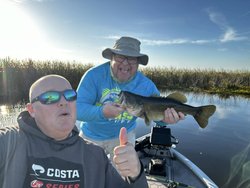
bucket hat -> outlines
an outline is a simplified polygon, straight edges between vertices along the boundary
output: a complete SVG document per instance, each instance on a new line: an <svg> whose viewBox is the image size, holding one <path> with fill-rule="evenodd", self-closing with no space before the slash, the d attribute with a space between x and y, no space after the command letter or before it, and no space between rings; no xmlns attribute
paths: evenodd
<svg viewBox="0 0 250 188"><path fill-rule="evenodd" d="M105 48L107 49L103 50L102 55L103 57L110 60L113 53L121 55L129 56L134 57L140 57L139 60L139 64L146 65L147 65L148 61L148 56L145 54L141 54L140 51L140 46L141 42L138 40L134 38L128 37L122 37L119 39L117 39L115 43L113 48Z"/></svg>

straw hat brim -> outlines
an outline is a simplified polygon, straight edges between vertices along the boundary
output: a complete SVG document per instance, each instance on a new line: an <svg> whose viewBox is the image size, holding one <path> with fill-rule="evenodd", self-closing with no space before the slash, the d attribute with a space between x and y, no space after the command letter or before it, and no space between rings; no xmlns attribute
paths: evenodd
<svg viewBox="0 0 250 188"><path fill-rule="evenodd" d="M102 56L105 58L110 60L112 55L112 53L128 56L135 57L140 57L139 62L139 64L146 65L148 64L148 59L149 59L147 55L136 52L123 50L115 50L110 48L106 48L104 51L103 49Z"/></svg>

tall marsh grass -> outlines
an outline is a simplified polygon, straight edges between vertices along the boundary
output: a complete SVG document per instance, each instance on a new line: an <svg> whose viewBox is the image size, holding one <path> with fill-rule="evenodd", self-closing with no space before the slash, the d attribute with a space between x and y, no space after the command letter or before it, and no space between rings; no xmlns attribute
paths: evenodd
<svg viewBox="0 0 250 188"><path fill-rule="evenodd" d="M19 61L21 60L15 60L7 58L2 61L0 68L0 103L8 103L6 104L14 103L22 101L27 102L28 100L28 95L30 86L38 79L43 76L51 74L57 74L62 76L68 79L74 89L76 89L83 74L94 65L90 64L83 64L75 62L65 62L57 61L59 62L41 61L34 61L30 59Z"/></svg>
<svg viewBox="0 0 250 188"><path fill-rule="evenodd" d="M196 91L207 91L213 93L219 93L228 92L242 94L250 94L250 70L245 69L237 70L229 70L223 69L219 70L211 69L186 69L188 68L177 69L172 67L168 68L167 67L161 68L152 68L148 67L148 68L139 69L143 74L149 78L159 87L166 87L170 89L180 89Z"/></svg>
<svg viewBox="0 0 250 188"><path fill-rule="evenodd" d="M91 64L84 64L76 62L46 61L34 61L30 59L24 60L17 60L6 58L1 60L0 69L0 103L4 103L8 104L22 101L27 102L29 89L30 87L36 80L45 75L52 74L58 74L68 79L74 89L76 89L84 73L89 69L95 65ZM223 92L250 94L250 70L236 70L232 71L223 69L219 70L211 69L177 69L172 67L168 68L166 67L162 68L140 67L139 70L159 87L165 87L171 89L179 89L199 91L207 90L214 93Z"/></svg>

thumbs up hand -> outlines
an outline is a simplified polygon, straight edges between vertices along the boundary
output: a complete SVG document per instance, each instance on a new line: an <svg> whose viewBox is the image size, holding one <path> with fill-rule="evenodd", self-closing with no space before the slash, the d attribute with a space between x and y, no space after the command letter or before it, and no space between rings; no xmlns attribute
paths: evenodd
<svg viewBox="0 0 250 188"><path fill-rule="evenodd" d="M127 131L125 127L122 127L120 131L120 137L119 135L120 141L120 146L117 146L114 150L114 157L113 159L116 164L118 170L120 170L122 176L128 176L133 179L132 180L137 178L140 173L141 169L141 165L139 159L135 150L133 144L127 141Z"/></svg>
<svg viewBox="0 0 250 188"><path fill-rule="evenodd" d="M119 140L120 138L120 145L126 145L127 141L127 131L125 127L122 127L120 131Z"/></svg>

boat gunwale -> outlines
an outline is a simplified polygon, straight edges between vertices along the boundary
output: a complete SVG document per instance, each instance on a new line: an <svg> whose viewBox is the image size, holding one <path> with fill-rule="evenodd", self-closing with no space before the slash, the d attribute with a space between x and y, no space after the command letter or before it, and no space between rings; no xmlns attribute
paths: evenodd
<svg viewBox="0 0 250 188"><path fill-rule="evenodd" d="M173 148L172 149L173 145L170 149L170 151L173 155L175 157L183 164L194 173L197 177L203 184L209 188L218 188L218 187L203 171L191 161L186 157L179 152ZM149 137L150 137L151 133L149 133L136 139L137 142L141 142L144 138Z"/></svg>

